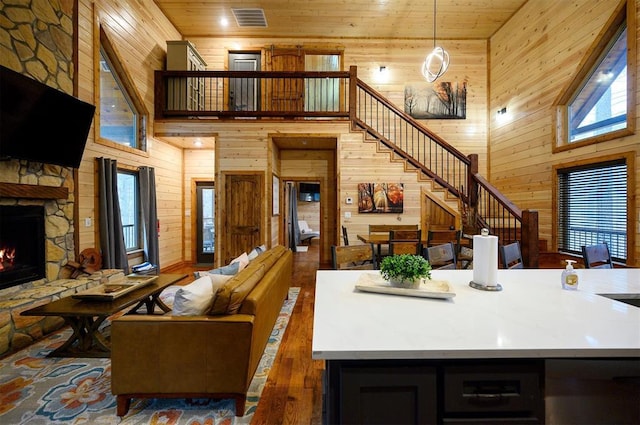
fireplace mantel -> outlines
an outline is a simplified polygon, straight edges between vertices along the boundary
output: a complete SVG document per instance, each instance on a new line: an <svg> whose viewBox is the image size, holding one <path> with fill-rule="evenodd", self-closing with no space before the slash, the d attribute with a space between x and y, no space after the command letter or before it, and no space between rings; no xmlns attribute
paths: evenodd
<svg viewBox="0 0 640 425"><path fill-rule="evenodd" d="M22 184L0 182L0 197L11 198L47 199L68 199L69 191L67 187L59 187L38 185Z"/></svg>

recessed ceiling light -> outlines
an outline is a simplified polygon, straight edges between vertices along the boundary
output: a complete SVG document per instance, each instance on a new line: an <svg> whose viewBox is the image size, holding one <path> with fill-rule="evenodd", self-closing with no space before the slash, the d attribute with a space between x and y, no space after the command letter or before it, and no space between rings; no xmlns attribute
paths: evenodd
<svg viewBox="0 0 640 425"><path fill-rule="evenodd" d="M226 17L222 17L220 20L220 22L221 26L226 27L227 27L229 23L227 18Z"/></svg>
<svg viewBox="0 0 640 425"><path fill-rule="evenodd" d="M194 146L197 147L202 147L202 141L199 139L198 139L194 141Z"/></svg>

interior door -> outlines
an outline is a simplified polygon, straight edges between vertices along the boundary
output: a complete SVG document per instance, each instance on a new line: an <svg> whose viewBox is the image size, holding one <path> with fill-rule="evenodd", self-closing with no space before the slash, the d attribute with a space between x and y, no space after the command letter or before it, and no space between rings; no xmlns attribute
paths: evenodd
<svg viewBox="0 0 640 425"><path fill-rule="evenodd" d="M225 178L225 200L224 217L225 239L223 243L224 249L224 264L228 264L233 259L244 252L248 252L253 248L260 245L263 240L262 215L263 204L260 200L264 199L263 174L227 174Z"/></svg>
<svg viewBox="0 0 640 425"><path fill-rule="evenodd" d="M260 87L257 79L251 78L229 78L229 108L233 111L258 111L260 108ZM229 52L229 71L261 71L261 66L260 61L261 57L260 53L248 52Z"/></svg>
<svg viewBox="0 0 640 425"><path fill-rule="evenodd" d="M267 102L269 102L269 110L276 111L304 111L304 79L286 78L288 79L276 79L267 85ZM269 65L271 71L287 71L289 72L305 70L304 53L301 49L271 49Z"/></svg>
<svg viewBox="0 0 640 425"><path fill-rule="evenodd" d="M196 262L202 264L209 263L213 263L214 259L215 233L214 219L215 203L214 182L196 182Z"/></svg>

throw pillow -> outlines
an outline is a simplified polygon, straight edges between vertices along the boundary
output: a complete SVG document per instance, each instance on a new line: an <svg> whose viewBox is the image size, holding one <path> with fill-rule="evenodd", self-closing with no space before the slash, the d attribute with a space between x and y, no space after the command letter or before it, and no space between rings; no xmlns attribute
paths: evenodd
<svg viewBox="0 0 640 425"><path fill-rule="evenodd" d="M176 292L173 305L172 315L177 316L194 316L204 314L212 305L214 293L210 276L204 276L189 284L181 287Z"/></svg>
<svg viewBox="0 0 640 425"><path fill-rule="evenodd" d="M251 261L259 256L259 254L260 254L266 251L266 247L263 243L263 245L253 248L251 252L248 255L249 260Z"/></svg>
<svg viewBox="0 0 640 425"><path fill-rule="evenodd" d="M246 252L231 261L230 264L238 263L240 264L239 269L239 271L241 271L249 264L249 260L248 255Z"/></svg>
<svg viewBox="0 0 640 425"><path fill-rule="evenodd" d="M254 270L247 270L246 272L233 277L218 290L214 298L209 314L213 315L230 314L236 314L245 298L262 278L265 273L265 267L261 264L254 263L251 267Z"/></svg>
<svg viewBox="0 0 640 425"><path fill-rule="evenodd" d="M214 269L206 271L198 271L194 272L194 278L199 278L206 275L227 275L231 276L237 274L240 269L240 261L232 264Z"/></svg>

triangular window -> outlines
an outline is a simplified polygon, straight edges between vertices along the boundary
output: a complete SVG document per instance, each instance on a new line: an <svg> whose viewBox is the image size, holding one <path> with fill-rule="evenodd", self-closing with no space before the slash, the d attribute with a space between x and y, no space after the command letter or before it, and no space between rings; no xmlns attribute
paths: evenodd
<svg viewBox="0 0 640 425"><path fill-rule="evenodd" d="M555 147L559 150L570 149L575 147L617 138L633 134L635 115L635 102L629 102L635 92L635 80L626 74L628 66L635 67L634 58L628 52L635 49L635 37L629 37L627 29L627 6L622 4L603 32L589 51L593 52L579 68L578 74L556 104L557 108L556 142Z"/></svg>
<svg viewBox="0 0 640 425"><path fill-rule="evenodd" d="M146 119L148 114L130 78L121 63L115 50L101 27L100 39L99 71L99 90L97 91L99 108L99 135L98 140L103 143L107 142L110 146L131 148L146 151Z"/></svg>

